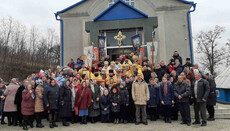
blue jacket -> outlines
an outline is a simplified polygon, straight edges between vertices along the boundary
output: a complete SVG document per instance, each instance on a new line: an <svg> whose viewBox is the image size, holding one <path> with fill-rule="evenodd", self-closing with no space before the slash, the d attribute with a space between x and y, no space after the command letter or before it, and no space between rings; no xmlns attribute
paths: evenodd
<svg viewBox="0 0 230 131"><path fill-rule="evenodd" d="M148 86L149 91L150 95L150 98L148 102L148 106L153 107L157 106L157 105L159 102L159 87L160 86L156 87L158 85L151 85L153 86L149 85Z"/></svg>
<svg viewBox="0 0 230 131"><path fill-rule="evenodd" d="M61 87L65 81L65 80L62 75L58 75L57 78L58 82L60 85Z"/></svg>
<svg viewBox="0 0 230 131"><path fill-rule="evenodd" d="M160 85L159 93L160 99L160 101L164 101L164 105L172 105L172 100L174 100L174 88L170 82L167 82L167 94L165 98L164 93L164 84L163 81Z"/></svg>
<svg viewBox="0 0 230 131"><path fill-rule="evenodd" d="M81 69L82 61L78 62L76 62L75 65L78 65L79 69Z"/></svg>

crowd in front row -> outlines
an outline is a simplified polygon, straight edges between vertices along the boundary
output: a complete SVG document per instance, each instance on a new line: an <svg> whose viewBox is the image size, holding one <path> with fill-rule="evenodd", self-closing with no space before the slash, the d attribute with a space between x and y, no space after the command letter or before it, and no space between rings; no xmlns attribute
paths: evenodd
<svg viewBox="0 0 230 131"><path fill-rule="evenodd" d="M43 128L42 119L48 119L50 128L58 127L56 121L62 121L62 126L69 126L70 121L73 124L79 122L86 125L89 120L93 123L100 121L103 123L131 123L148 125L147 118L153 121L163 118L166 123L171 123L171 120L178 120L178 112L180 112L182 120L181 124L189 126L192 124L201 124L201 126L207 126L207 120L214 121L214 107L216 100L215 82L212 77L208 74L204 76L197 65L192 65L189 58L186 59L186 63L182 66L182 59L176 50L166 66L164 60L154 66L148 60L145 56L142 63L138 62L138 57L132 53L127 56L121 55L115 61L111 61L110 56L102 57L99 63L93 62L92 67L87 67L81 59L77 59L77 63L72 60L67 66L63 67L58 66L56 71L50 70L37 72L31 75L21 83L15 78L12 79L10 84L6 87L4 81L1 79L0 90L0 106L1 124L6 124L3 117L7 116L8 122L8 126L22 126L24 130L28 130L28 126L33 127L34 120L36 120L36 128ZM194 107L195 117L195 122L191 123L190 107L193 103ZM209 118L206 118L206 110L208 110ZM202 121L199 120L201 115Z"/></svg>

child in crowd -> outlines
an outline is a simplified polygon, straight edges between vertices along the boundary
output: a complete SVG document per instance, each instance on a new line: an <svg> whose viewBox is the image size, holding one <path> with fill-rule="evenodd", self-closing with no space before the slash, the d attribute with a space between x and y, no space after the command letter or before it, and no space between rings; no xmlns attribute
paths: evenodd
<svg viewBox="0 0 230 131"><path fill-rule="evenodd" d="M120 109L120 116L121 120L120 118L120 123L122 123L126 124L127 122L127 107L129 104L129 93L126 87L125 88L125 83L121 82L120 87L120 93L119 93L121 98Z"/></svg>
<svg viewBox="0 0 230 131"><path fill-rule="evenodd" d="M112 91L111 94L111 109L112 115L114 122L114 124L118 124L119 123L119 119L120 107L121 98L118 91L117 87L114 86L111 91Z"/></svg>

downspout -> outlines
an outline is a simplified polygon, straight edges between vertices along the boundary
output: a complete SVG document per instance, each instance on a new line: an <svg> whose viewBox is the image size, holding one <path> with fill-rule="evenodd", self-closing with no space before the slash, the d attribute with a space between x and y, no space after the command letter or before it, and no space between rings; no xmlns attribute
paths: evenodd
<svg viewBox="0 0 230 131"><path fill-rule="evenodd" d="M63 52L64 46L64 38L63 25L63 20L62 19L58 19L58 15L59 14L55 13L55 17L57 21L60 21L61 25L61 66L65 65L64 64L64 50Z"/></svg>
<svg viewBox="0 0 230 131"><path fill-rule="evenodd" d="M192 2L189 4L192 4L193 8L193 10L188 11L187 14L188 30L189 36L190 50L191 63L193 64L194 63L193 56L193 51L192 40L191 27L190 22L191 24L190 19L190 13L194 12L196 9L196 3Z"/></svg>
<svg viewBox="0 0 230 131"><path fill-rule="evenodd" d="M188 28L189 41L190 49L191 54L190 52L191 58L191 62L193 65L194 62L193 57L193 53L192 38L191 27L190 23L191 25L190 18L190 13L195 11L196 9L196 3L193 3L192 1L193 10L188 11L187 14Z"/></svg>

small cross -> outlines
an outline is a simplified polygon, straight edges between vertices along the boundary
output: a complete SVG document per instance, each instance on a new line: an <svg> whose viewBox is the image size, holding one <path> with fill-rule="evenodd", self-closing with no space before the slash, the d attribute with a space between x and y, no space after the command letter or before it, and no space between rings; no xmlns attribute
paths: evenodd
<svg viewBox="0 0 230 131"><path fill-rule="evenodd" d="M119 31L117 36L114 37L114 40L115 38L118 42L118 46L120 47L122 43L122 39L123 41L126 37L124 34L123 36L121 31Z"/></svg>

